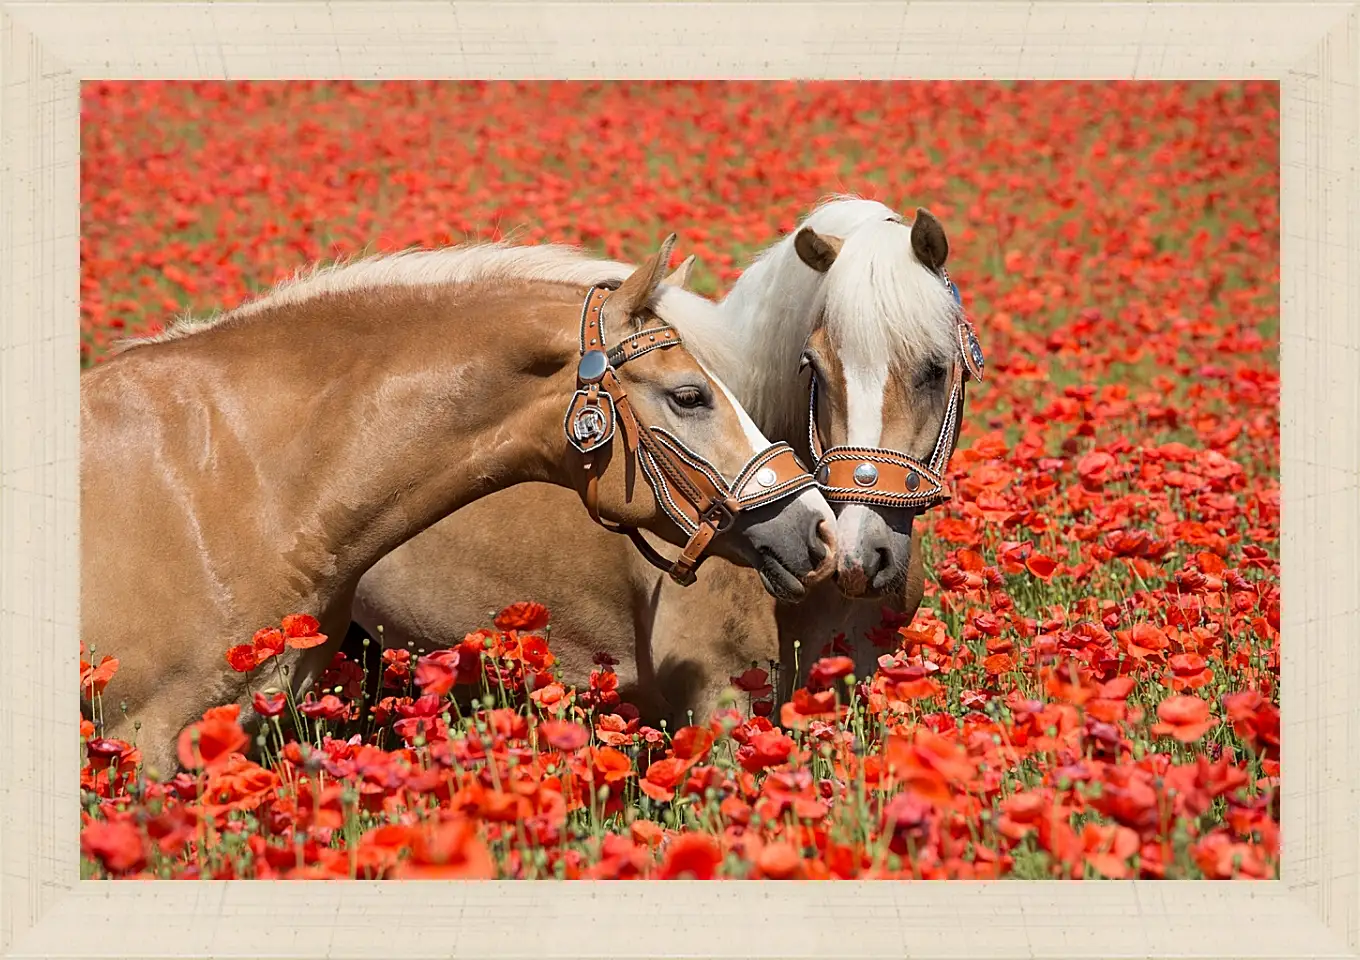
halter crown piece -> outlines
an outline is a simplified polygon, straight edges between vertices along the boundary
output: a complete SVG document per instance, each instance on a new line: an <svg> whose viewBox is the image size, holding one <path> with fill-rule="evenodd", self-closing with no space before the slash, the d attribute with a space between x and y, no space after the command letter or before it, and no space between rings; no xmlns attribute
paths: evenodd
<svg viewBox="0 0 1360 960"><path fill-rule="evenodd" d="M924 462L910 455L885 448L838 446L823 450L818 435L816 420L817 378L814 370L810 385L808 433L810 448L815 462L814 475L826 500L835 503L845 503L924 510L952 499L946 489L945 472L955 447L964 404L964 383L969 379L983 380L984 356L973 326L960 309L956 327L958 353L951 366L949 399L940 433L928 461ZM961 292L941 267L939 274L958 305L962 306Z"/></svg>
<svg viewBox="0 0 1360 960"><path fill-rule="evenodd" d="M576 390L565 414L564 427L568 443L583 456L585 479L583 499L592 519L610 531L627 534L644 557L682 586L694 584L697 571L714 536L729 529L738 513L772 504L816 485L787 442L774 444L752 457L729 483L715 467L662 428L645 426L639 419L616 372L623 363L652 351L682 345L680 333L668 325L650 327L629 336L607 349L603 324L603 306L617 284L610 283L594 286L586 297L581 319ZM600 454L609 449L620 426L629 458L635 456L662 510L690 538L679 558L672 564L651 547L636 528L609 522L599 515L598 484L603 469Z"/></svg>

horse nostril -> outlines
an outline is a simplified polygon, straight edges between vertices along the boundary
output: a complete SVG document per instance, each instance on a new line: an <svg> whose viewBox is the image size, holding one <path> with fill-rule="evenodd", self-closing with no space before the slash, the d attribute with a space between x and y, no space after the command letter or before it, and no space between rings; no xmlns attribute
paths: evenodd
<svg viewBox="0 0 1360 960"><path fill-rule="evenodd" d="M815 555L819 560L835 553L836 549L836 533L834 524L824 519L818 519L814 526L812 541Z"/></svg>
<svg viewBox="0 0 1360 960"><path fill-rule="evenodd" d="M890 568L892 560L890 550L885 546L877 546L868 551L863 563L863 574L872 584L880 574Z"/></svg>

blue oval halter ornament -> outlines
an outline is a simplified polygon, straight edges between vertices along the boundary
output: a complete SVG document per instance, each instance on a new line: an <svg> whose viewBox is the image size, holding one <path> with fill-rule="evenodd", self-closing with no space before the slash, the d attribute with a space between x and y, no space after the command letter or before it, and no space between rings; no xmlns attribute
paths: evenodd
<svg viewBox="0 0 1360 960"><path fill-rule="evenodd" d="M582 355L578 365L578 380L583 384L589 384L598 383L603 377L609 366L607 355L601 350L589 350Z"/></svg>
<svg viewBox="0 0 1360 960"><path fill-rule="evenodd" d="M960 352L966 369L971 378L980 382L983 378L985 363L984 355L972 324L966 320L962 320L958 326Z"/></svg>
<svg viewBox="0 0 1360 960"><path fill-rule="evenodd" d="M961 316L958 326L958 337L960 353L970 377L978 382L982 381L985 365L985 358L974 328L971 322ZM945 273L944 279L957 304L962 308L962 299L960 289Z"/></svg>

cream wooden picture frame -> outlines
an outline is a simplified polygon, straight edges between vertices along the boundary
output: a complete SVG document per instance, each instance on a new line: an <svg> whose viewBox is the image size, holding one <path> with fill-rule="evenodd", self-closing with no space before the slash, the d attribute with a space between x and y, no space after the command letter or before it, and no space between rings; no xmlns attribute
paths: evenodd
<svg viewBox="0 0 1360 960"><path fill-rule="evenodd" d="M930 957L1360 957L1360 292L1360 8L1356 4L1292 2L741 2L299 0L295 2L7 2L0 3L0 952L7 957ZM78 879L78 470L79 82L97 78L302 78L494 78L1273 78L1281 83L1283 599L1283 869L1279 882L709 883L83 882Z"/></svg>

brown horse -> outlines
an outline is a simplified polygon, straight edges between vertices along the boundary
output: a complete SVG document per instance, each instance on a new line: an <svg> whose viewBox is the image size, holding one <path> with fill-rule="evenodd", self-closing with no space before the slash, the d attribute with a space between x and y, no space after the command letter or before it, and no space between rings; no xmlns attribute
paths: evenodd
<svg viewBox="0 0 1360 960"><path fill-rule="evenodd" d="M620 544L590 528L565 492L530 484L489 497L431 528L380 561L359 583L354 621L388 648L409 645L419 650L448 645L486 623L493 611L520 599L538 600L553 612L552 640L564 680L584 685L597 653L617 660L620 686L647 718L682 723L691 712L702 717L717 704L729 678L759 661L779 660L784 695L831 636L846 633L860 677L873 672L879 652L866 635L881 623L884 606L911 618L921 601L924 571L917 514L943 497L942 471L952 449L962 408L961 353L964 313L943 270L949 247L940 223L922 210L910 226L882 203L844 198L818 207L798 230L762 253L720 305L736 365L717 369L765 431L808 452L825 441L826 480L837 484L839 564L834 582L823 582L798 606L771 602L754 578L719 562L708 567L691 590L677 591ZM814 373L817 387L815 436L809 441L809 407ZM585 556L594 574L585 585L575 573ZM804 374L788 376L801 359Z"/></svg>
<svg viewBox="0 0 1360 960"><path fill-rule="evenodd" d="M289 684L301 696L344 639L356 585L379 558L442 518L497 491L524 482L557 484L579 499L573 508L593 535L592 516L624 533L643 529L686 550L673 573L682 582L708 548L731 563L756 567L771 592L792 601L834 565L833 514L787 445L771 445L710 369L735 366L711 302L661 280L674 237L641 268L593 259L566 248L492 245L376 258L316 273L216 318L138 342L81 378L82 638L92 652L118 657L121 711L106 710L105 735L136 741L153 776L175 770L179 732L211 705L238 703L249 730L260 720L250 708L252 674L233 671L224 651L291 612L316 616L328 642L281 655ZM598 577L591 555L580 554L572 576L582 586ZM602 538L631 552L624 536Z"/></svg>

